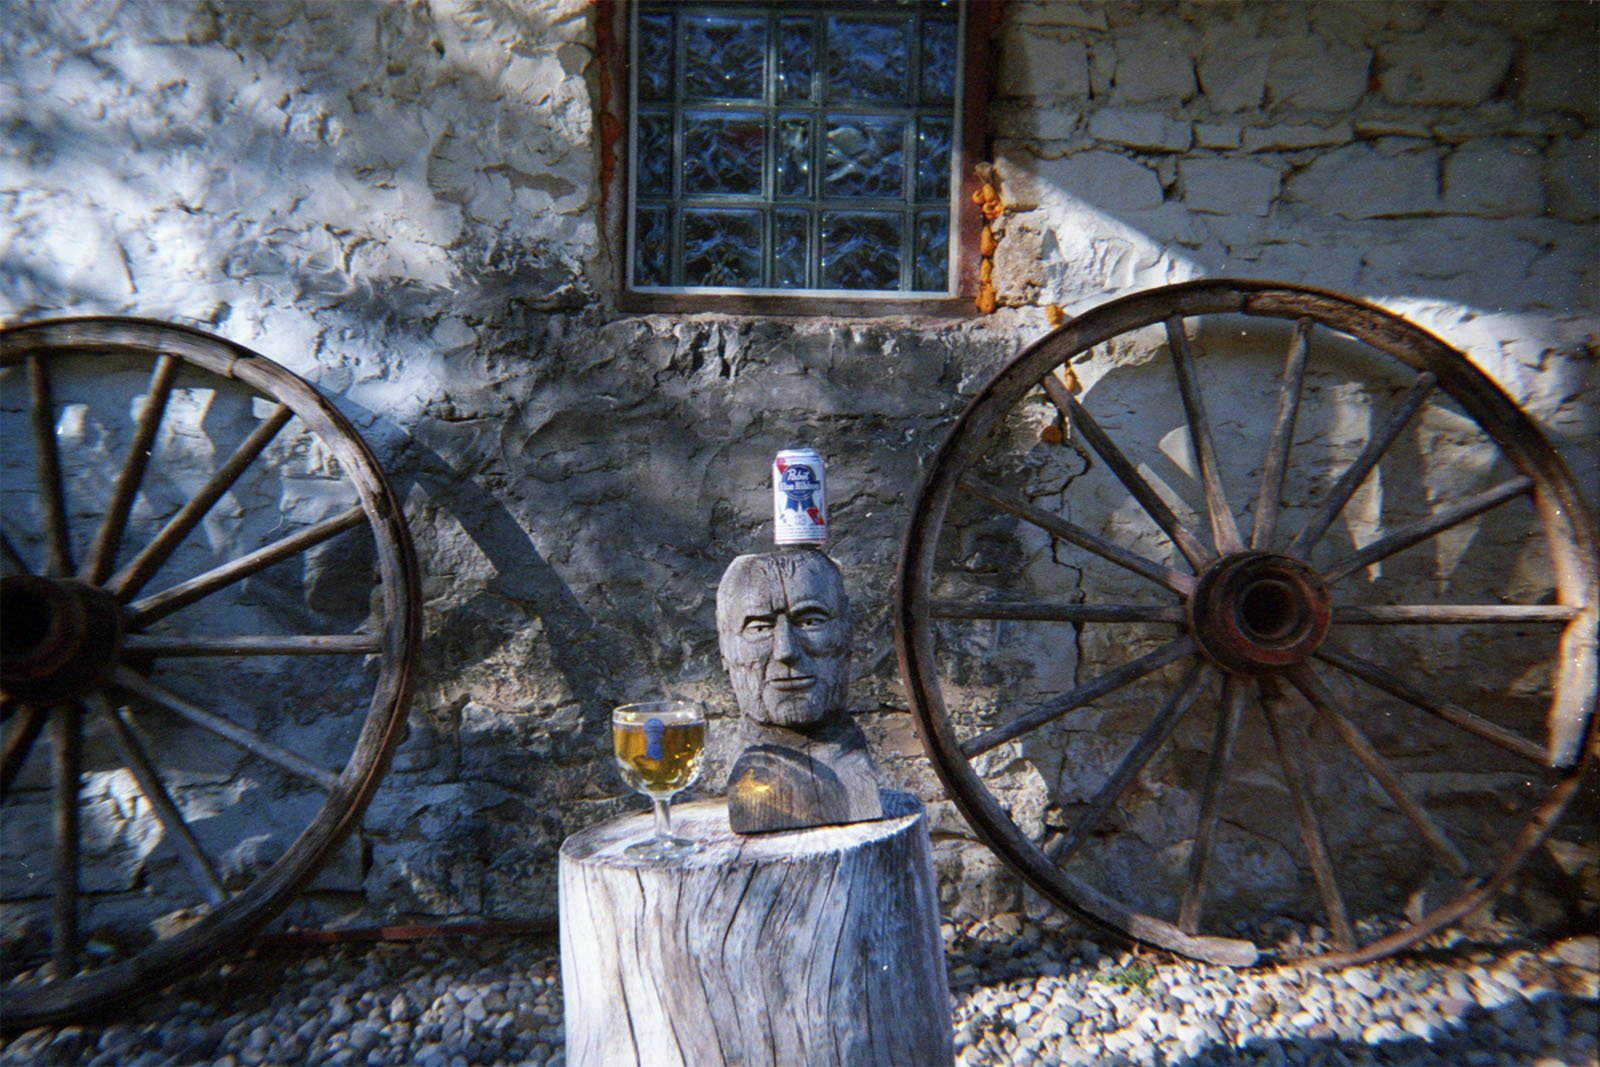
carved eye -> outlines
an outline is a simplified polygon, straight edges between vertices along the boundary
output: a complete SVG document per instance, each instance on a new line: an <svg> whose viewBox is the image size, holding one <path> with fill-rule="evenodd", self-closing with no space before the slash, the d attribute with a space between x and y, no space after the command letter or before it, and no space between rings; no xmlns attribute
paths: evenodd
<svg viewBox="0 0 1600 1067"><path fill-rule="evenodd" d="M769 636L774 628L774 621L770 619L751 619L746 622L742 631L744 636L754 638L763 638Z"/></svg>
<svg viewBox="0 0 1600 1067"><path fill-rule="evenodd" d="M820 610L804 611L794 616L793 621L795 625L803 629L810 630L820 629L832 621L832 616L825 611Z"/></svg>

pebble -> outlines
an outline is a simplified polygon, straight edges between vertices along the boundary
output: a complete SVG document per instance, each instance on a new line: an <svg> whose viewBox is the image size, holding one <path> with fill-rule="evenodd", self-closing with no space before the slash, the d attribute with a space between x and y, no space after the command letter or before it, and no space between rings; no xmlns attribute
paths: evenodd
<svg viewBox="0 0 1600 1067"><path fill-rule="evenodd" d="M1276 999L1270 994L1264 991L1253 994L1250 998L1247 1005L1251 1011L1261 1018L1267 1018L1274 1014L1277 1008Z"/></svg>
<svg viewBox="0 0 1600 1067"><path fill-rule="evenodd" d="M1563 961L1573 966L1592 972L1600 972L1600 936L1591 934L1564 939L1554 946L1555 954Z"/></svg>
<svg viewBox="0 0 1600 1067"><path fill-rule="evenodd" d="M1344 976L1349 985L1363 996L1370 999L1378 997L1382 991L1381 985L1363 969L1350 969Z"/></svg>
<svg viewBox="0 0 1600 1067"><path fill-rule="evenodd" d="M1471 944L1458 939L1341 972L1265 965L1238 971L1087 940L1081 928L1042 925L1016 912L969 924L944 924L958 1065L1086 1064L1291 1065L1334 1063L1596 1065L1597 938L1590 935L1540 941L1507 919L1478 922ZM227 1067L298 1063L375 1067L523 1064L565 1067L558 947L553 938L530 936L343 945L312 950L257 951L178 986L86 1025L38 1029L8 1036L0 1049L0 1066L198 1064Z"/></svg>

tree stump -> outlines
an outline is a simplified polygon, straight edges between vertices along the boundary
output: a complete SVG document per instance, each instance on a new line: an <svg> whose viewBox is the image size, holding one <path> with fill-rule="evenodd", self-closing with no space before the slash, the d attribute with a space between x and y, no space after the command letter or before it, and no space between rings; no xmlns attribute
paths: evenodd
<svg viewBox="0 0 1600 1067"><path fill-rule="evenodd" d="M623 856L623 847L651 832L646 814L616 819L567 838L560 851L560 933L567 1063L575 1067L624 1064L704 1066L722 1064L950 1064L953 1060L949 999L929 841L921 804L909 794L884 792L885 820L743 837L730 831L725 801L700 801L673 808L674 832L704 842L703 851L670 864L643 863Z"/></svg>

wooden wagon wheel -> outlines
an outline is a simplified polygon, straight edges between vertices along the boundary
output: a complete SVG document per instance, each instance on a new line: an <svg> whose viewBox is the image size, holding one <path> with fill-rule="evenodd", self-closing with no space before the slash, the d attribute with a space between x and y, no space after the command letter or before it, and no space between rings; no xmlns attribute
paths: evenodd
<svg viewBox="0 0 1600 1067"><path fill-rule="evenodd" d="M380 779L404 721L417 653L420 611L417 566L400 505L369 450L345 418L302 379L257 353L197 330L128 318L80 318L21 325L0 331L0 412L4 416L3 740L3 1022L8 1030L66 1020L111 1001L146 992L209 961L282 909L356 823Z"/></svg>
<svg viewBox="0 0 1600 1067"><path fill-rule="evenodd" d="M1164 287L1113 301L1069 321L1014 359L966 407L931 461L904 538L894 607L902 672L925 745L949 793L978 834L1034 888L1057 905L1140 940L1208 961L1247 964L1265 954L1331 965L1377 959L1440 929L1488 900L1544 840L1573 795L1591 751L1596 692L1597 566L1593 524L1567 470L1541 432L1489 378L1441 340L1385 310L1330 292L1283 284L1215 280ZM1327 936L1274 941L1268 916L1303 914Z"/></svg>

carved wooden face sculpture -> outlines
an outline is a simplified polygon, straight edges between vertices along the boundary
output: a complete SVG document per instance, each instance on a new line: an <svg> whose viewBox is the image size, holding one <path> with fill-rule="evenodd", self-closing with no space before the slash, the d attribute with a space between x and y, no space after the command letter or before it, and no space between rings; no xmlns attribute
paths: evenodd
<svg viewBox="0 0 1600 1067"><path fill-rule="evenodd" d="M719 645L743 716L760 723L802 729L846 714L851 631L848 604L838 566L817 551L740 556L726 570L718 592Z"/></svg>

